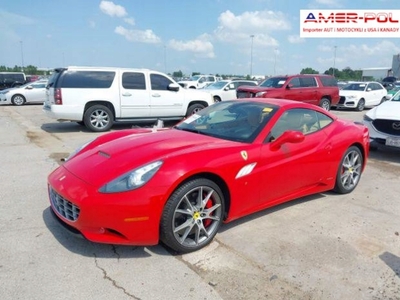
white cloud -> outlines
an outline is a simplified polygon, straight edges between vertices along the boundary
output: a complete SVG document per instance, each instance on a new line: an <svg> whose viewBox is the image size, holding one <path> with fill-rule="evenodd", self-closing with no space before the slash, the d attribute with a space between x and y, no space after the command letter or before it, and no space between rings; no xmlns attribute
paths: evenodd
<svg viewBox="0 0 400 300"><path fill-rule="evenodd" d="M289 30L291 26L284 14L280 12L268 11L259 11L245 12L240 15L236 15L228 10L220 15L218 19L219 25L214 32L214 34L217 40L224 42L236 44L250 44L251 39L250 36L254 34L253 43L254 47L260 46L267 47L275 47L279 44L277 40L269 35L270 32L280 30Z"/></svg>
<svg viewBox="0 0 400 300"><path fill-rule="evenodd" d="M124 22L125 22L131 25L135 25L135 22L133 18L124 18Z"/></svg>
<svg viewBox="0 0 400 300"><path fill-rule="evenodd" d="M193 40L185 41L180 41L173 39L169 41L169 47L175 50L180 51L187 51L192 52L198 57L214 58L215 57L213 44L212 44L209 39L210 37L206 34L204 34Z"/></svg>
<svg viewBox="0 0 400 300"><path fill-rule="evenodd" d="M343 5L341 2L341 0L316 0L308 6L311 8L320 8L321 6L325 6L333 8L336 8L343 7Z"/></svg>
<svg viewBox="0 0 400 300"><path fill-rule="evenodd" d="M242 31L246 31L249 33L263 33L266 31L287 30L290 29L290 23L286 21L286 18L284 14L280 12L268 11L261 11L245 12L240 15L235 16L231 11L227 10L220 15L218 19L221 27L231 31L239 30Z"/></svg>
<svg viewBox="0 0 400 300"><path fill-rule="evenodd" d="M136 42L151 43L155 44L161 42L161 39L151 30L131 30L127 29L122 26L119 26L115 28L115 33L119 34L123 36L129 41Z"/></svg>
<svg viewBox="0 0 400 300"><path fill-rule="evenodd" d="M124 7L119 5L117 5L110 1L101 1L99 6L102 12L110 16L115 17L123 17L127 16L127 13Z"/></svg>
<svg viewBox="0 0 400 300"><path fill-rule="evenodd" d="M306 40L302 38L301 39L299 35L289 35L288 37L288 41L293 44L295 44L304 43L305 41Z"/></svg>

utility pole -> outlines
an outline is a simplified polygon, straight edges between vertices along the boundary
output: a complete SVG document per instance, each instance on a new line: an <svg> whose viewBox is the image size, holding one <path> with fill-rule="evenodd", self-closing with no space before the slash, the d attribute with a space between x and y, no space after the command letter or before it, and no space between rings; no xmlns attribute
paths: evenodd
<svg viewBox="0 0 400 300"><path fill-rule="evenodd" d="M336 51L337 47L335 44L334 48L334 52L333 67L333 76L335 76L335 69L336 55Z"/></svg>
<svg viewBox="0 0 400 300"><path fill-rule="evenodd" d="M253 58L253 43L254 35L250 35L251 41L251 52L250 67L250 76L252 79L252 74Z"/></svg>
<svg viewBox="0 0 400 300"><path fill-rule="evenodd" d="M22 66L22 72L24 72L24 62L23 47L23 43L24 42L20 41L21 54Z"/></svg>

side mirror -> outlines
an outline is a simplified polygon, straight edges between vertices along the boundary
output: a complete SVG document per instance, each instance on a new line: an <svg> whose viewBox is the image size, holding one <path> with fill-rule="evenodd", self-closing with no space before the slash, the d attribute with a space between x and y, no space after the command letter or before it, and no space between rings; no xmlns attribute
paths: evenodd
<svg viewBox="0 0 400 300"><path fill-rule="evenodd" d="M288 84L286 87L286 89L289 89L293 87L293 85L292 84Z"/></svg>
<svg viewBox="0 0 400 300"><path fill-rule="evenodd" d="M169 83L168 90L175 91L179 91L180 85L176 83L171 83L170 85Z"/></svg>
<svg viewBox="0 0 400 300"><path fill-rule="evenodd" d="M280 136L275 140L271 142L270 146L271 150L275 151L281 148L282 145L286 143L298 143L302 142L305 138L304 134L302 132L298 131L289 130L287 131L286 131Z"/></svg>
<svg viewBox="0 0 400 300"><path fill-rule="evenodd" d="M372 89L371 88L367 88L367 92L371 91Z"/></svg>

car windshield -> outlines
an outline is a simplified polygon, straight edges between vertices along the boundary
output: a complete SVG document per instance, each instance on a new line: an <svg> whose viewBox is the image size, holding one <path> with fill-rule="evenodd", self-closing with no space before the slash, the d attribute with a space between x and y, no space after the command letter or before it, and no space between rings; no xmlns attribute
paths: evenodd
<svg viewBox="0 0 400 300"><path fill-rule="evenodd" d="M250 143L254 140L270 119L279 107L272 104L252 101L242 101L235 100L231 101L225 101L214 104L202 110L183 121L173 128L188 131L215 137L227 140Z"/></svg>
<svg viewBox="0 0 400 300"><path fill-rule="evenodd" d="M215 82L205 87L204 89L221 89L225 87L225 85L229 82L227 81L218 81L216 82Z"/></svg>
<svg viewBox="0 0 400 300"><path fill-rule="evenodd" d="M392 101L396 101L400 102L400 91L399 91L389 100Z"/></svg>
<svg viewBox="0 0 400 300"><path fill-rule="evenodd" d="M346 90L359 91L364 91L366 86L366 83L350 83L352 84L348 84L343 87L342 90Z"/></svg>
<svg viewBox="0 0 400 300"><path fill-rule="evenodd" d="M261 87L265 87L280 88L284 85L287 79L287 77L271 77L273 78L269 78L262 82L259 86Z"/></svg>
<svg viewBox="0 0 400 300"><path fill-rule="evenodd" d="M198 75L196 75L191 77L190 76L189 81L195 81L200 80L198 79L202 76Z"/></svg>

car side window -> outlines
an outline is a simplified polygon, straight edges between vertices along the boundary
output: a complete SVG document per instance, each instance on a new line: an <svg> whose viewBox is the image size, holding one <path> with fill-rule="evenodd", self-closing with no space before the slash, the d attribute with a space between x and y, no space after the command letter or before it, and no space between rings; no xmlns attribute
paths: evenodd
<svg viewBox="0 0 400 300"><path fill-rule="evenodd" d="M278 120L274 126L271 131L270 137L270 141L275 139L288 130L292 130L299 131L306 135L313 133L329 125L333 120L329 117L319 112L309 109L290 109L283 114Z"/></svg>
<svg viewBox="0 0 400 300"><path fill-rule="evenodd" d="M150 74L151 88L153 90L168 90L169 85L174 82L171 81L171 80L164 76L159 74Z"/></svg>
<svg viewBox="0 0 400 300"><path fill-rule="evenodd" d="M40 88L45 88L46 86L46 84L45 83L41 83L39 84L34 84L30 85L33 86L31 87L35 89Z"/></svg>
<svg viewBox="0 0 400 300"><path fill-rule="evenodd" d="M300 86L300 82L299 78L295 77L296 78L292 78L289 83L289 86L292 88L299 88Z"/></svg>
<svg viewBox="0 0 400 300"><path fill-rule="evenodd" d="M209 77L208 78L209 83L210 82L214 82L215 80L215 78L211 76Z"/></svg>
<svg viewBox="0 0 400 300"><path fill-rule="evenodd" d="M124 72L122 76L122 84L123 88L128 89L142 90L146 90L146 85L144 73L134 72Z"/></svg>
<svg viewBox="0 0 400 300"><path fill-rule="evenodd" d="M303 87L316 87L317 85L317 83L314 77L304 77L300 78L300 86Z"/></svg>

